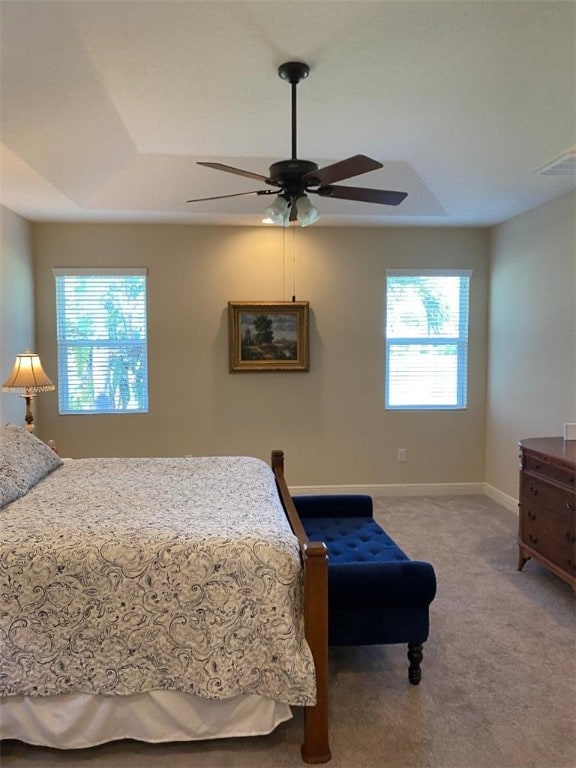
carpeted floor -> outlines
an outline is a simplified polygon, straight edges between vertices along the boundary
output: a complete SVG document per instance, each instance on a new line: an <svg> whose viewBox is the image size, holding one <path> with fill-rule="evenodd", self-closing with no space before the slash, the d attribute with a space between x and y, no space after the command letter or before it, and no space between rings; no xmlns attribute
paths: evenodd
<svg viewBox="0 0 576 768"><path fill-rule="evenodd" d="M417 688L408 684L406 655L404 646L341 648L331 650L331 768L576 768L576 663L574 594L568 585L531 560L521 573L517 572L516 515L483 496L452 497L382 498L375 503L378 521L412 558L432 561L438 578L438 593L431 612L431 636L424 648L423 681ZM299 752L302 731L301 712L295 711L295 717L268 737L185 744L153 745L125 742L74 752L61 752L12 743L2 756L2 768L57 765L102 768L290 768L302 765Z"/></svg>

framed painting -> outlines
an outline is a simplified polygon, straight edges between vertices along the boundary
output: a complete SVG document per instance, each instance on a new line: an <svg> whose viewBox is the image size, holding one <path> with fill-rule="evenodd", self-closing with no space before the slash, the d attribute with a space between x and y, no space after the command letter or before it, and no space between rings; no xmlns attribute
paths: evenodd
<svg viewBox="0 0 576 768"><path fill-rule="evenodd" d="M228 302L229 341L229 372L309 371L309 302Z"/></svg>

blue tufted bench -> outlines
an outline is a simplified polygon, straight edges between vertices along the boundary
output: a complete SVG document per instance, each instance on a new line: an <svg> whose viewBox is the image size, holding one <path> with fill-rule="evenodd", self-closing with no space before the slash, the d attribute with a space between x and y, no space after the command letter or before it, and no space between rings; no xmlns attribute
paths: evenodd
<svg viewBox="0 0 576 768"><path fill-rule="evenodd" d="M372 497L365 495L320 495L316 496L294 496L293 500L308 537L311 541L324 541L328 550L329 642L331 646L408 643L409 681L413 684L419 684L421 677L422 646L429 634L429 607L436 594L436 581L434 569L430 563L411 560L379 525L373 518Z"/></svg>

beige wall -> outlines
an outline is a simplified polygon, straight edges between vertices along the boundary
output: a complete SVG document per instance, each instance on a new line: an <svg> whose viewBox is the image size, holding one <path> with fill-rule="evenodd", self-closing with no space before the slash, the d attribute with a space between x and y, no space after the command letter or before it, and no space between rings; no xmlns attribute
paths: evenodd
<svg viewBox="0 0 576 768"><path fill-rule="evenodd" d="M517 440L531 435L560 434L564 421L576 421L576 255L574 220L576 201L573 193L493 229L490 235L491 264L488 390L484 422L484 390L486 372L487 232L473 229L403 229L377 230L312 228L296 232L296 297L312 301L311 372L307 374L230 375L227 371L226 302L231 299L284 299L292 294L292 245L289 233L285 261L282 230L197 228L184 226L32 225L9 210L1 208L0 301L0 377L6 378L15 353L34 342L34 314L30 232L35 233L38 321L37 348L50 375L56 377L53 265L143 264L150 268L149 303L150 347L150 413L144 416L59 417L55 392L37 398L38 434L57 438L68 455L222 453L246 452L267 457L270 447L282 447L287 453L289 478L293 484L483 482L514 498L517 494ZM473 268L469 411L459 413L386 413L383 408L383 290L386 267L455 266ZM22 420L23 404L17 396L1 393L0 422ZM396 448L408 449L408 463L396 463ZM182 373L173 386L175 360Z"/></svg>
<svg viewBox="0 0 576 768"><path fill-rule="evenodd" d="M311 301L311 371L305 373L228 374L227 307L228 300L283 300L292 296L292 230L287 235L285 260L281 228L218 228L177 225L100 225L36 224L34 236L38 344L47 370L56 371L56 353L53 266L148 266L149 372L149 413L144 415L58 416L56 398L41 399L40 422L43 437L56 439L62 454L74 456L119 455L250 454L267 458L272 447L286 450L288 478L293 485L483 482L484 478L484 434L487 318L487 230L475 229L373 229L312 227L295 231L296 299ZM463 412L386 413L383 404L385 269L391 267L457 267L472 268L469 408ZM397 447L407 448L408 461L400 465L396 459Z"/></svg>
<svg viewBox="0 0 576 768"><path fill-rule="evenodd" d="M34 348L34 334L33 274L31 246L31 224L5 207L0 207L0 385L10 373L16 355L28 347ZM0 392L0 425L9 422L23 424L25 408L23 400L15 394Z"/></svg>
<svg viewBox="0 0 576 768"><path fill-rule="evenodd" d="M562 435L564 422L576 422L576 256L575 225L576 195L570 194L494 228L491 234L491 260L488 394L487 398L486 483L515 498L518 494L517 441L525 437Z"/></svg>

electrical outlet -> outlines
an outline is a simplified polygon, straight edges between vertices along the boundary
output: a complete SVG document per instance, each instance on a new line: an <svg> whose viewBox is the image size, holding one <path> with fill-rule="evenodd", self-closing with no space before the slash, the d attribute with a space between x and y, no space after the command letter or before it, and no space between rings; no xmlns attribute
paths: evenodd
<svg viewBox="0 0 576 768"><path fill-rule="evenodd" d="M397 451L397 461L400 462L405 462L407 459L407 452L405 448L399 448Z"/></svg>

